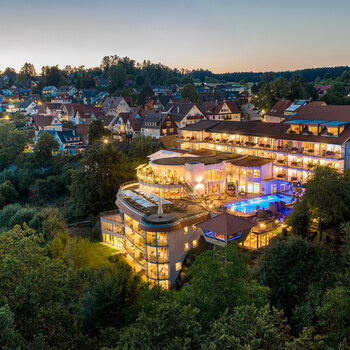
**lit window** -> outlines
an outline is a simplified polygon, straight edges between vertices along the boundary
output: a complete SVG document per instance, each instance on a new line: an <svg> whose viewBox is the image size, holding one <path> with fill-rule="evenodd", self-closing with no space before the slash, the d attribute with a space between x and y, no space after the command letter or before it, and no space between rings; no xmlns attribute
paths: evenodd
<svg viewBox="0 0 350 350"><path fill-rule="evenodd" d="M176 271L177 271L181 270L182 266L182 262L177 262L175 265L175 267Z"/></svg>
<svg viewBox="0 0 350 350"><path fill-rule="evenodd" d="M184 250L186 250L184 251L189 250L190 246L189 247L189 243L185 243L184 246Z"/></svg>
<svg viewBox="0 0 350 350"><path fill-rule="evenodd" d="M188 227L184 227L184 232L187 233L188 231Z"/></svg>
<svg viewBox="0 0 350 350"><path fill-rule="evenodd" d="M197 240L193 240L192 245L193 243L193 247L196 247L198 245L198 241Z"/></svg>
<svg viewBox="0 0 350 350"><path fill-rule="evenodd" d="M194 225L192 225L192 229L195 230L196 230L196 226Z"/></svg>

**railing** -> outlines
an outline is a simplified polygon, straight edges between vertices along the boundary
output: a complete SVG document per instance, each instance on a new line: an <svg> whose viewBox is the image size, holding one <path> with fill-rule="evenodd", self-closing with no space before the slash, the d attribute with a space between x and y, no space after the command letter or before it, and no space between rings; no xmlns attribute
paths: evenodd
<svg viewBox="0 0 350 350"><path fill-rule="evenodd" d="M290 154L297 154L306 155L325 158L336 159L341 159L342 157L341 153L328 151L317 152L312 149L305 149L294 147L284 147L276 145L272 146L271 144L267 144L262 145L249 142L249 146L243 141L219 140L215 139L209 140L203 139L205 140L192 140L188 139L183 141L199 142L212 143L224 146L235 147L246 149L269 151L285 153Z"/></svg>

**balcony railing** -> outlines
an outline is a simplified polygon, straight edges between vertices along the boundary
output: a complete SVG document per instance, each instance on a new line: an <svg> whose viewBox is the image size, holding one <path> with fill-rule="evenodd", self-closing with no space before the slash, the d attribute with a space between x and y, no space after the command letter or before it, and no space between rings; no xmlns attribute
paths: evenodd
<svg viewBox="0 0 350 350"><path fill-rule="evenodd" d="M291 154L289 153L321 157L333 159L341 159L342 157L341 153L337 152L323 150L321 151L316 151L311 148L303 148L284 146L277 145L273 145L270 143L257 143L241 140L231 140L215 138L211 138L207 137L203 140L195 139L194 141L192 137L187 139L187 141L198 142L207 142L235 147L246 148L250 149L270 151L286 153Z"/></svg>

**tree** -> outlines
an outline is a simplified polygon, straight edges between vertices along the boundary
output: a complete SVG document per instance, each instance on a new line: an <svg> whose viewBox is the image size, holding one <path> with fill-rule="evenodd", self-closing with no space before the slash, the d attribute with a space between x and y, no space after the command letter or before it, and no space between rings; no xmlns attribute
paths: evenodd
<svg viewBox="0 0 350 350"><path fill-rule="evenodd" d="M83 331L93 335L98 334L100 330L108 327L112 327L118 329L125 325L125 322L132 317L133 310L138 301L140 292L139 285L139 278L133 274L130 266L125 262L120 262L111 266L100 267L92 276L88 286L87 292L82 296L81 303L81 313L83 320Z"/></svg>
<svg viewBox="0 0 350 350"><path fill-rule="evenodd" d="M113 194L117 193L121 184L132 179L134 175L134 172L123 153L118 149L115 148L110 144L99 147L95 147L86 152L80 163L79 169L72 172L72 183L70 188L72 209L78 217L85 217L90 214L96 215L103 210L111 210L115 207Z"/></svg>
<svg viewBox="0 0 350 350"><path fill-rule="evenodd" d="M344 341L350 344L350 289L343 285L339 285L329 289L325 294L322 305L318 308L319 325L326 336L326 341L331 348L336 348L340 343Z"/></svg>
<svg viewBox="0 0 350 350"><path fill-rule="evenodd" d="M26 62L21 69L20 68L19 74L25 82L28 80L33 78L37 76L37 74L33 64Z"/></svg>
<svg viewBox="0 0 350 350"><path fill-rule="evenodd" d="M14 84L16 82L17 76L16 70L10 67L8 67L4 70L3 75L4 76L8 78L8 85L10 86Z"/></svg>
<svg viewBox="0 0 350 350"><path fill-rule="evenodd" d="M59 86L62 77L62 73L60 69L59 70L58 65L54 66L43 66L42 68L41 77L42 81L42 85Z"/></svg>
<svg viewBox="0 0 350 350"><path fill-rule="evenodd" d="M21 336L17 330L16 331L16 326L14 322L14 315L7 304L0 307L0 345L1 349L6 350L16 349L20 349L23 344L23 340Z"/></svg>
<svg viewBox="0 0 350 350"><path fill-rule="evenodd" d="M235 307L231 313L227 310L209 325L208 339L205 342L203 348L216 350L247 349L251 350L268 349L285 349L286 342L290 339L289 334L289 328L282 312L274 308L270 309L268 305L260 309L253 305Z"/></svg>
<svg viewBox="0 0 350 350"><path fill-rule="evenodd" d="M15 161L18 156L23 152L26 142L25 134L21 131L17 130L13 124L5 123L0 123L0 158L2 158L3 162L0 166L8 164Z"/></svg>
<svg viewBox="0 0 350 350"><path fill-rule="evenodd" d="M109 73L111 80L111 86L110 88L112 92L117 91L115 90L121 89L125 86L126 76L126 74L124 69L121 64L120 66L118 63L118 65L114 65L110 68Z"/></svg>
<svg viewBox="0 0 350 350"><path fill-rule="evenodd" d="M304 199L306 200L312 216L328 226L346 221L350 214L350 209L348 205L350 202L350 195L348 191L350 190L350 174L346 172L342 174L334 168L328 167L320 166L315 169L314 175L306 182Z"/></svg>
<svg viewBox="0 0 350 350"><path fill-rule="evenodd" d="M63 262L57 259L52 259L47 256L47 250L41 246L43 242L42 238L26 226L22 229L18 226L0 235L0 296L3 304L7 304L13 313L17 329L27 343L31 343L41 339L42 346L40 348L50 349L77 348L82 345L82 338L80 332L80 322L77 316L78 304L79 299L86 285L84 274L68 269Z"/></svg>
<svg viewBox="0 0 350 350"><path fill-rule="evenodd" d="M175 301L170 301L157 304L153 304L148 313L141 311L136 322L122 331L120 336L120 340L118 344L118 349L127 349L163 350L201 349L202 329L200 324L197 320L200 311L192 306L188 305L183 306Z"/></svg>
<svg viewBox="0 0 350 350"><path fill-rule="evenodd" d="M311 215L307 203L306 199L299 199L294 205L292 213L288 215L286 224L291 227L291 233L305 238L308 236L311 223Z"/></svg>
<svg viewBox="0 0 350 350"><path fill-rule="evenodd" d="M153 91L150 87L149 85L145 85L139 95L138 94L137 103L140 105L144 105L148 99L154 95Z"/></svg>
<svg viewBox="0 0 350 350"><path fill-rule="evenodd" d="M155 152L156 150L156 146L154 141L151 136L137 135L129 144L128 151L128 155L131 159L135 160L140 163L147 160L147 156Z"/></svg>
<svg viewBox="0 0 350 350"><path fill-rule="evenodd" d="M51 164L53 158L53 154L58 151L59 147L59 144L57 140L51 135L46 131L43 131L36 143L34 147L34 152L35 158L38 163L38 164L43 166Z"/></svg>
<svg viewBox="0 0 350 350"><path fill-rule="evenodd" d="M212 251L207 251L197 256L193 264L189 267L190 285L183 287L178 296L181 303L185 305L189 304L201 310L200 318L202 325L207 324L228 308L231 309L237 306L255 303L259 307L263 306L267 303L268 289L260 286L254 281L248 281L247 259L247 255L241 254L234 242L222 250L215 251L214 257Z"/></svg>
<svg viewBox="0 0 350 350"><path fill-rule="evenodd" d="M92 121L89 127L88 134L89 141L93 141L100 140L105 136L110 135L110 131L105 128L102 121L98 119Z"/></svg>
<svg viewBox="0 0 350 350"><path fill-rule="evenodd" d="M136 85L139 87L143 86L145 81L144 77L140 75L139 74L136 78Z"/></svg>
<svg viewBox="0 0 350 350"><path fill-rule="evenodd" d="M180 94L180 96L185 99L186 98L188 98L191 102L196 103L199 101L199 95L196 89L193 84L189 83L188 83L181 89Z"/></svg>
<svg viewBox="0 0 350 350"><path fill-rule="evenodd" d="M307 326L309 322L315 321L315 313L324 292L329 285L334 281L337 262L328 250L317 248L307 241L300 237L293 236L288 238L279 237L275 238L265 250L261 258L258 262L257 269L258 279L261 284L270 288L271 292L270 299L272 305L284 311L287 317L292 323L296 330L302 330L303 326Z"/></svg>
<svg viewBox="0 0 350 350"><path fill-rule="evenodd" d="M18 193L15 188L11 182L7 180L1 184L0 185L0 195L1 199L0 204L0 208L2 208L7 205L15 203L18 198Z"/></svg>

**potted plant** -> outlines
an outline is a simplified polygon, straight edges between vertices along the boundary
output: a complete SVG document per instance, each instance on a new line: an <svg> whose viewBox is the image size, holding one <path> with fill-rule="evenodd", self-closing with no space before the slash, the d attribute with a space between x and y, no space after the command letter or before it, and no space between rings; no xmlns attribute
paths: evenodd
<svg viewBox="0 0 350 350"><path fill-rule="evenodd" d="M284 163L284 160L283 159L279 159L278 158L277 163L282 164Z"/></svg>
<svg viewBox="0 0 350 350"><path fill-rule="evenodd" d="M329 156L334 156L335 153L332 151L326 151L326 155Z"/></svg>
<svg viewBox="0 0 350 350"><path fill-rule="evenodd" d="M298 148L296 147L292 147L292 151L294 152L298 152Z"/></svg>
<svg viewBox="0 0 350 350"><path fill-rule="evenodd" d="M262 143L258 145L262 148L265 147L265 144Z"/></svg>
<svg viewBox="0 0 350 350"><path fill-rule="evenodd" d="M284 178L284 174L280 173L281 174L277 174L277 178Z"/></svg>
<svg viewBox="0 0 350 350"><path fill-rule="evenodd" d="M295 161L294 161L292 162L291 163L292 166L296 166L299 164Z"/></svg>
<svg viewBox="0 0 350 350"><path fill-rule="evenodd" d="M291 181L294 182L296 182L298 180L297 177L291 177Z"/></svg>
<svg viewBox="0 0 350 350"><path fill-rule="evenodd" d="M282 150L284 148L281 146L277 146L278 151L279 150Z"/></svg>
<svg viewBox="0 0 350 350"><path fill-rule="evenodd" d="M310 153L314 153L314 150L312 149L308 149L308 151L306 152Z"/></svg>
<svg viewBox="0 0 350 350"><path fill-rule="evenodd" d="M266 144L265 147L267 148L271 148L271 145L270 144Z"/></svg>

